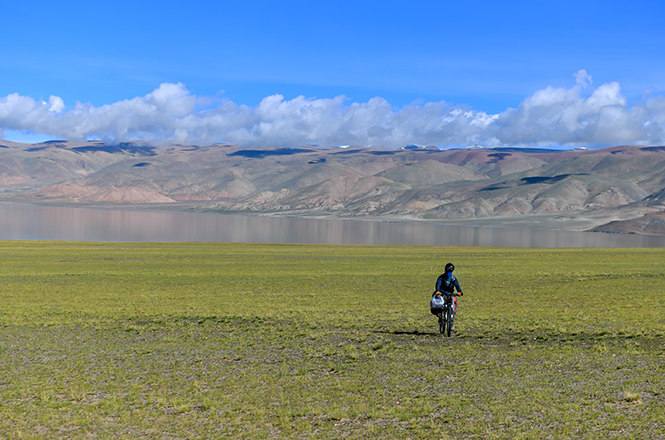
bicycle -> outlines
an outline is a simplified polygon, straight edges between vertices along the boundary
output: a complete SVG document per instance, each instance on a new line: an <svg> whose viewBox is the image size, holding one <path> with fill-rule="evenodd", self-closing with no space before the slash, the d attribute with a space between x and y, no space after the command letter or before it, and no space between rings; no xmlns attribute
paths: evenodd
<svg viewBox="0 0 665 440"><path fill-rule="evenodd" d="M441 292L440 295L434 295L430 303L431 312L438 317L439 328L440 334L445 334L450 337L452 331L455 313L455 306L453 297L462 296L457 293L451 292Z"/></svg>

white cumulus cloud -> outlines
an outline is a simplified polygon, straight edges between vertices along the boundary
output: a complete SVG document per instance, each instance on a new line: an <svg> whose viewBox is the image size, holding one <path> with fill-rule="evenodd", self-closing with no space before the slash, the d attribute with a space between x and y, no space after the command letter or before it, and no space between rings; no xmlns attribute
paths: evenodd
<svg viewBox="0 0 665 440"><path fill-rule="evenodd" d="M58 113L62 112L65 108L65 106L64 102L61 97L54 96L50 96L49 99L49 105L50 103L49 111L55 112Z"/></svg>
<svg viewBox="0 0 665 440"><path fill-rule="evenodd" d="M107 142L138 140L153 142L174 141L185 144L234 143L244 146L353 145L392 148L411 144L449 146L454 145L519 146L647 144L665 144L665 97L648 95L638 104L629 107L618 82L606 83L592 89L592 77L583 69L574 74L575 84L569 88L547 87L532 94L517 107L495 114L443 102L433 102L396 108L383 98L377 97L365 102L350 102L343 96L327 99L312 99L301 96L288 100L280 95L269 96L253 107L226 101L212 105L210 98L194 96L183 84L164 83L147 95L96 107L91 104L79 103L68 109L61 97L53 96L46 102L14 93L0 99L0 135L9 131L25 131L73 140L100 138Z"/></svg>
<svg viewBox="0 0 665 440"><path fill-rule="evenodd" d="M588 74L586 70L582 69L573 74L576 80L577 85L581 87L585 87L591 84L592 82L592 77Z"/></svg>

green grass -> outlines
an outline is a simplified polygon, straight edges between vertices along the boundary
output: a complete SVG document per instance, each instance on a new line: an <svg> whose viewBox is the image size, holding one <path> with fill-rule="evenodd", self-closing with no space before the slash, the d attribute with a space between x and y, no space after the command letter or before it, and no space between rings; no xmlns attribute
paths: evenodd
<svg viewBox="0 0 665 440"><path fill-rule="evenodd" d="M0 241L0 439L111 439L324 438L499 439L665 439L665 249L540 249L222 244L150 244ZM448 260L453 262L464 291L453 337L438 335L436 318L428 312L428 302L437 277Z"/></svg>

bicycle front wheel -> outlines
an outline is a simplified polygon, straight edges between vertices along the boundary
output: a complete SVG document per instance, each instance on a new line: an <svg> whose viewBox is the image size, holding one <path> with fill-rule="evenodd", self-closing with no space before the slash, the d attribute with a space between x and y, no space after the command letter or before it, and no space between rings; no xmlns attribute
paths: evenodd
<svg viewBox="0 0 665 440"><path fill-rule="evenodd" d="M453 315L452 310L449 309L447 316L447 336L450 337L451 335L452 328L453 322Z"/></svg>

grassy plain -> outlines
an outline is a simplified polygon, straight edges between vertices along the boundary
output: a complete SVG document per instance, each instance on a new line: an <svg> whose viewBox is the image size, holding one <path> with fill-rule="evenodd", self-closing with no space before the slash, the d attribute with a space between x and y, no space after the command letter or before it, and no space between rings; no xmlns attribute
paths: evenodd
<svg viewBox="0 0 665 440"><path fill-rule="evenodd" d="M267 439L293 438L586 439L664 439L665 433L665 249L542 249L224 244L161 244L0 241L0 439L205 439L228 438ZM436 318L429 313L428 302L436 278L447 261L453 261L464 291L452 339L436 334Z"/></svg>

